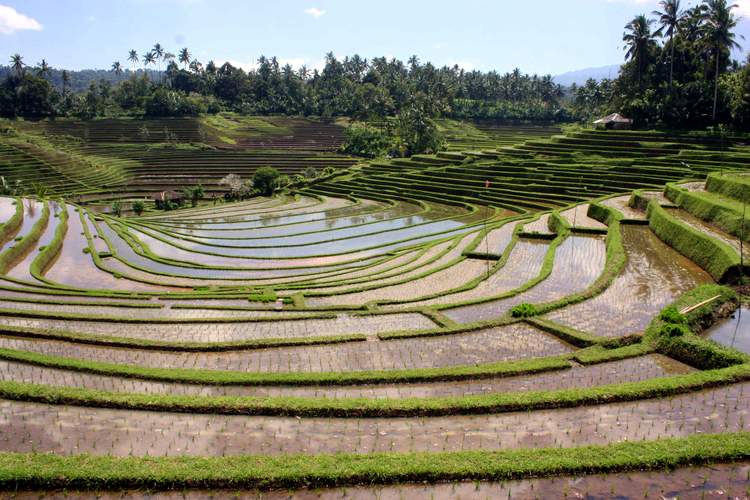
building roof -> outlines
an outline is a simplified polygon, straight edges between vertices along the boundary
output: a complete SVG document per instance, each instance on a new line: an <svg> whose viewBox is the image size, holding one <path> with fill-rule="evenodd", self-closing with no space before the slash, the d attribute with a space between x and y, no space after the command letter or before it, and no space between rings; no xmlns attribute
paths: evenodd
<svg viewBox="0 0 750 500"><path fill-rule="evenodd" d="M619 123L628 123L628 124L632 123L632 119L629 119L624 117L618 113L614 113L594 121L594 124Z"/></svg>
<svg viewBox="0 0 750 500"><path fill-rule="evenodd" d="M182 199L184 198L183 194L176 191L162 191L155 193L152 197L153 199L159 201L170 201Z"/></svg>

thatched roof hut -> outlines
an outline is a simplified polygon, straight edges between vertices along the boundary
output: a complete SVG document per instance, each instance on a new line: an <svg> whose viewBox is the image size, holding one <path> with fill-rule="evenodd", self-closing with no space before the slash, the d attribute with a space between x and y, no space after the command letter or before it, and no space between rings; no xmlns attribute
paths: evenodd
<svg viewBox="0 0 750 500"><path fill-rule="evenodd" d="M593 122L597 128L612 129L630 129L634 120L624 117L618 113L613 113Z"/></svg>

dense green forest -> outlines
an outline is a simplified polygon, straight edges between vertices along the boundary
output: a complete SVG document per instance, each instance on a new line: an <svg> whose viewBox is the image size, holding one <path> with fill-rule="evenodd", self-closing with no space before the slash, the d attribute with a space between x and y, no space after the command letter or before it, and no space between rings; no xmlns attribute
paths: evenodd
<svg viewBox="0 0 750 500"><path fill-rule="evenodd" d="M735 11L737 6L722 0L704 0L698 5L683 10L681 0L664 0L659 3L660 10L652 12L651 16L637 15L625 27L623 38L626 57L618 78L614 80L588 81L584 86L570 88L573 97L572 108L574 115L591 117L613 111L618 111L635 120L636 125L642 128L702 128L716 124L725 124L744 131L750 128L750 57L743 63L731 59L731 51L740 45L735 30L738 20Z"/></svg>
<svg viewBox="0 0 750 500"><path fill-rule="evenodd" d="M617 80L588 81L585 85L564 89L549 76L526 75L517 69L509 73L466 71L458 67L437 67L414 56L406 62L382 57L368 60L356 55L339 60L330 52L321 71L280 65L276 58L261 57L255 69L247 72L228 63L218 66L212 61L202 64L184 47L175 55L158 43L142 54L130 49L125 64L115 61L110 71L71 72L52 69L44 59L32 69L19 54L12 55L9 66L0 71L0 114L6 117L39 117L68 116L87 118L106 116L181 116L230 111L258 115L279 114L329 117L344 116L360 120L375 121L417 110L423 116L512 121L566 121L583 120L616 111L634 119L638 127L703 128L721 123L740 130L750 127L750 66L731 60L731 50L737 46L735 6L723 0L704 0L698 5L683 11L679 0L664 0L650 18L640 14L627 24L622 38L627 52Z"/></svg>
<svg viewBox="0 0 750 500"><path fill-rule="evenodd" d="M438 68L413 56L407 63L394 59L378 58L369 61L357 55L339 60L329 53L322 71L279 65L276 58L261 57L255 70L247 72L228 63L218 67L211 61L204 65L190 57L188 49L180 50L182 64L157 44L140 58L133 50L129 56L133 69L117 85L110 79L92 80L84 92L74 92L70 84L70 72L59 72L59 83L46 63L28 69L20 55L13 56L9 73L0 88L0 102L5 116L74 116L83 118L124 114L143 114L147 116L180 116L225 110L251 114L277 114L331 117L346 116L358 119L373 119L397 115L400 111L416 104L430 116L446 116L528 120L567 120L562 104L563 88L553 82L551 76L524 75L519 70L503 75L494 72L464 71L457 66ZM121 77L126 74L123 64L114 62L111 73ZM150 67L166 65L165 70L149 71Z"/></svg>

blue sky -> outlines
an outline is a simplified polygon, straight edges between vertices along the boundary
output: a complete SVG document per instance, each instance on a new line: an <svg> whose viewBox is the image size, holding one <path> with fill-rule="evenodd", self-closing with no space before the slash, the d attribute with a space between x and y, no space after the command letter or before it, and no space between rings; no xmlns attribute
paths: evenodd
<svg viewBox="0 0 750 500"><path fill-rule="evenodd" d="M525 72L556 74L571 70L621 63L623 55L621 37L624 24L637 13L650 13L656 6L657 0L547 0L525 1L505 0L421 1L395 0L279 0L273 1L227 0L0 0L0 57L7 59L18 51L32 65L45 58L52 67L81 68L108 68L115 59L128 67L127 52L132 48L142 54L158 41L173 53L185 45L200 61L229 61L247 68L262 54L274 55L295 65L319 66L328 50L341 57L357 53L368 58L383 55L405 59L413 54L437 64L458 64L466 68L507 71L519 66ZM742 19L738 32L744 35L743 54L750 48L750 0L739 0Z"/></svg>

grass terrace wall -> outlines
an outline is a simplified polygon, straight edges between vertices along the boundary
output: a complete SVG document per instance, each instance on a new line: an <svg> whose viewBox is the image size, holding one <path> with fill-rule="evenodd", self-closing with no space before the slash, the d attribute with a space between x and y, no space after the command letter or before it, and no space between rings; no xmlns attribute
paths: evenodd
<svg viewBox="0 0 750 500"><path fill-rule="evenodd" d="M740 274L740 256L736 251L724 243L713 238L679 221L673 217L653 199L648 205L647 212L650 227L659 238L702 267L717 281L724 283L737 281ZM750 267L746 266L742 273L747 274Z"/></svg>

